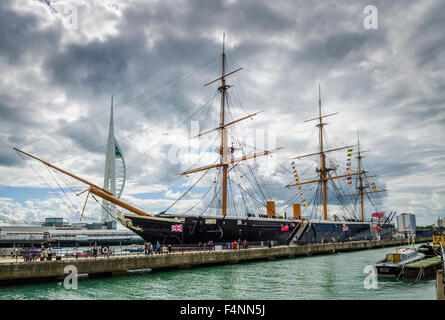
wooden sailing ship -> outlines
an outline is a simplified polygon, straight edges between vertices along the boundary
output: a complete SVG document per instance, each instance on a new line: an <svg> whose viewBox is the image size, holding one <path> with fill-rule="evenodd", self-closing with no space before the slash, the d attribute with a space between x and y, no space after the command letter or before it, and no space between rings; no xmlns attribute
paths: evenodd
<svg viewBox="0 0 445 320"><path fill-rule="evenodd" d="M323 196L324 220L308 220L301 217L301 209L299 204L293 204L293 218L286 218L276 215L275 202L268 200L263 205L267 215L249 215L241 217L231 215L228 208L228 174L241 163L251 159L272 154L281 148L248 154L234 159L233 155L235 148L228 146L228 128L244 120L252 118L260 112L253 113L232 121L228 121L226 107L227 91L231 86L226 83L227 77L243 69L242 68L226 73L225 42L223 38L221 61L222 65L220 77L206 84L206 86L219 82L218 91L221 97L220 116L220 124L216 128L200 133L197 138L215 131L220 133L219 162L185 171L179 174L185 175L217 169L221 170L221 213L214 215L203 215L174 213L170 214L164 212L153 214L140 209L118 198L111 192L96 185L91 182L21 150L14 148L18 152L39 161L48 167L63 173L87 185L88 189L83 192L88 192L83 211L89 195L97 196L123 209L118 211L117 220L147 241L154 242L159 241L166 244L181 244L213 241L217 243L223 243L237 240L255 242L273 241L277 243L288 243L292 241L311 242L319 242L325 237L348 237L352 239L362 239L371 238L371 228L369 222L361 221L346 222L349 228L347 235L342 229L342 224L327 219L327 184L329 180L344 178L346 175L331 176L330 172L335 169L326 167L325 154L348 147L324 150L323 143L323 124L322 119L331 115L321 115L321 98L319 102L319 117L310 120L319 120L321 151L311 155L321 155L321 166L318 171L321 177L317 180L298 183L299 184L322 182ZM346 176L364 175L364 171L360 171ZM291 187L298 184L291 184L287 187Z"/></svg>
<svg viewBox="0 0 445 320"><path fill-rule="evenodd" d="M373 190L367 191L370 185L365 185L364 181L375 176L368 176L362 165L363 153L360 149L360 140L358 139L356 157L358 165L358 172L350 172L351 168L348 162L347 174L336 174L338 167L328 167L326 163L326 154L337 151L348 149L348 160L350 163L353 152L352 145L334 148L328 150L325 148L324 129L325 124L322 119L339 114L338 112L325 115L322 114L321 89L319 85L318 92L318 109L319 113L318 117L304 121L305 122L316 121L319 133L319 144L320 150L317 152L303 155L292 158L294 160L298 160L306 157L319 156L319 161L320 167L315 169L318 175L318 179L306 181L300 181L298 175L295 183L290 183L285 187L298 187L300 190L302 185L311 184L321 184L322 193L321 191L323 219L316 222L314 218L311 224L314 226L313 235L307 234L306 236L311 238L315 241L334 239L339 240L361 237L368 238L372 238L391 237L392 224L389 223L389 219L380 219L380 221L365 221L364 204L365 196L369 194L373 194L387 191L385 190L377 190L373 184ZM348 219L343 216L344 221L340 223L338 214L333 216L333 221L328 219L328 182L332 182L335 180L347 180L348 184L352 184L352 179L356 179L358 182L356 193L338 195L338 197L347 197L360 196L360 220L355 218ZM326 224L321 228L316 227L317 224ZM296 169L292 172L296 173Z"/></svg>

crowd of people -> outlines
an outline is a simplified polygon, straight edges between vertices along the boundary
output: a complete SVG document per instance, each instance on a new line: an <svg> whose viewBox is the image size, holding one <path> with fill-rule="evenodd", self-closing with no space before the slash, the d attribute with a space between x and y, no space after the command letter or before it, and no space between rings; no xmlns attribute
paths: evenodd
<svg viewBox="0 0 445 320"><path fill-rule="evenodd" d="M54 253L52 248L51 246L45 247L43 244L40 249L41 250L39 250L33 246L29 248L24 248L22 251L19 247L14 246L11 252L11 256L16 259L18 259L20 255L21 250L22 252L22 257L25 262L31 261L35 261L38 258L40 258L40 261L51 261L53 257Z"/></svg>
<svg viewBox="0 0 445 320"><path fill-rule="evenodd" d="M150 242L145 242L144 247L144 251L145 255L149 255L165 253L170 254L172 251L172 247L170 243L168 246L162 246L161 248L161 244L158 240L155 245L155 246Z"/></svg>
<svg viewBox="0 0 445 320"><path fill-rule="evenodd" d="M38 258L41 261L49 261L53 260L57 250L53 250L50 244L46 247L42 244L40 248L36 248L33 244L28 248L22 248L15 245L11 251L11 257L16 259L23 258L24 262L36 261ZM150 242L145 242L144 245L143 251L145 255L168 254L172 253L173 249L171 244L167 245L167 246L160 243L160 241L156 241L154 245ZM100 247L95 242L91 249L90 253L93 258L97 258L100 253L107 257L112 253L107 246ZM242 241L240 239L226 243L226 250L234 250L247 249L248 247L247 240ZM199 241L198 248L199 251L204 250L215 251L215 242L211 240L204 244ZM76 244L73 256L77 258L80 257L79 244ZM221 250L223 248L219 245Z"/></svg>
<svg viewBox="0 0 445 320"><path fill-rule="evenodd" d="M145 242L144 247L144 254L146 255L165 254L163 253L170 254L173 249L171 244L167 245L169 246L162 245L158 240L154 246L151 242ZM241 239L231 242L226 242L226 249L231 250L247 249L248 247L247 240L241 241ZM208 251L215 251L216 247L214 241L211 240L205 243L199 242L198 245L198 252L203 250Z"/></svg>
<svg viewBox="0 0 445 320"><path fill-rule="evenodd" d="M248 248L247 240L241 241L241 239L239 239L236 241L226 243L226 248L229 250L240 250L241 248L246 249Z"/></svg>
<svg viewBox="0 0 445 320"><path fill-rule="evenodd" d="M43 261L52 261L55 257L56 261L62 258L62 252L59 250L54 250L50 243L46 247L43 243L39 248L32 245L29 247L22 247L14 245L10 253L11 257L17 259L22 258L24 262L29 262L38 260ZM101 251L104 255L108 257L111 253L108 249L108 247L103 247L99 250L97 245L95 242L93 246L91 251L93 257L97 257L99 251ZM80 255L79 244L76 244L73 256L77 259ZM104 248L107 249L105 252ZM68 256L68 253L65 254Z"/></svg>

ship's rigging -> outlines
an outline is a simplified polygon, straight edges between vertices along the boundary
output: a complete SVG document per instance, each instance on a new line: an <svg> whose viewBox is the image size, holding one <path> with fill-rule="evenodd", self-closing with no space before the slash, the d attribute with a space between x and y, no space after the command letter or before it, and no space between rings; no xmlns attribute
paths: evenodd
<svg viewBox="0 0 445 320"><path fill-rule="evenodd" d="M285 187L298 187L298 194L303 194L302 186L310 184L318 184L314 196L311 201L312 205L312 211L310 218L320 217L324 220L328 220L328 204L336 200L339 208L335 214L332 214L332 218L337 221L341 216L344 220L365 221L364 206L364 196L366 195L370 200L370 195L379 192L383 192L387 190L379 190L375 189L370 192L363 191L370 185L364 185L364 181L371 177L366 175L367 171L363 170L362 155L363 151L360 150L360 141L355 145L349 145L341 147L327 148L326 135L324 128L326 124L322 119L339 114L339 112L322 115L321 89L319 85L318 92L318 117L313 118L303 122L317 121L316 127L318 128L319 136L318 146L320 151L291 158L297 160L308 157L318 156L317 166L315 170L318 174L318 178L301 181L299 176L294 183L290 183ZM348 166L345 173L339 163L332 157L328 158L326 155L348 149ZM344 183L338 183L341 181L348 181L348 184L352 184L350 180L356 180L358 184L357 189L358 193L348 193ZM351 168L352 147L358 147L357 156L358 164L355 172L351 172ZM355 208L357 202L356 198L354 203L345 197L360 196L360 218L356 215L357 210ZM328 183L329 187L331 192L328 192ZM320 209L323 211L320 216ZM371 199L372 203L375 206Z"/></svg>
<svg viewBox="0 0 445 320"><path fill-rule="evenodd" d="M219 132L220 145L218 151L220 158L218 162L203 167L187 170L181 174L186 175L201 171L205 171L182 195L163 211L164 213L177 204L194 187L202 180L210 169L217 169L217 173L214 178L214 182L203 195L201 199L184 212L189 212L194 208L213 190L213 197L201 214L205 213L210 207L221 207L221 215L226 216L229 206L232 215L245 215L247 211L253 212L252 208L256 208L259 216L266 206L267 197L255 175L251 164L241 165L242 162L262 156L268 155L279 149L248 152L234 158L234 152L241 150L242 144L230 133L233 145L229 146L229 128L244 120L250 119L262 111L248 114L234 120L230 120L229 115L233 118L229 106L229 97L226 91L232 86L225 83L227 77L242 69L240 68L225 74L225 52L223 39L223 52L221 58L221 76L217 79L206 84L206 86L221 81L217 94L221 95L220 118L220 124L217 128L200 133L198 137L211 133L215 131ZM118 199L105 190L92 183L56 166L18 149L13 148L18 152L41 162L49 169L54 170L60 174L60 172L89 185L89 189L81 192L77 189L77 196L88 191L82 210L81 216L82 218L90 193L96 201L95 195L106 200L105 205L109 201L137 214L146 215L147 213ZM237 209L235 196L241 199L244 204L244 209ZM216 94L210 100L199 108L196 112L209 105L207 113L210 111L212 102ZM127 169L131 168L135 161L128 163ZM60 184L56 182L63 193L67 196ZM234 191L236 186L239 191ZM256 195L260 195L260 201ZM60 159L55 162L66 160ZM243 178L239 180L236 176ZM102 208L106 209L103 203ZM76 212L80 211L75 207ZM65 182L67 178L62 178Z"/></svg>
<svg viewBox="0 0 445 320"><path fill-rule="evenodd" d="M251 118L261 112L253 113L232 121L227 122L227 113L226 109L227 91L231 86L226 83L226 78L231 75L243 69L242 68L226 73L225 68L225 62L226 58L225 53L225 34L223 37L223 44L221 60L222 61L221 76L218 78L203 85L207 86L221 80L218 90L220 92L221 98L220 121L220 125L216 128L202 132L195 137L196 138L218 130L220 134L221 143L218 152L220 155L220 159L219 163L200 167L182 172L181 175L187 175L193 173L209 170L215 168L220 168L221 172L221 215L226 217L228 204L228 185L233 180L229 180L228 173L235 168L242 162L251 159L270 154L280 149L267 150L250 154L235 158L233 156L235 149L233 146L229 147L228 142L228 127L232 126L241 121ZM235 211L237 206L233 205Z"/></svg>
<svg viewBox="0 0 445 320"><path fill-rule="evenodd" d="M193 212L202 215L212 212L224 216L228 213L232 215L242 215L256 213L257 217L264 213L267 201L272 197L271 185L261 179L256 173L255 163L245 161L267 155L277 150L260 150L237 139L236 126L245 120L251 119L261 112L246 112L240 117L235 117L230 106L234 97L228 93L231 85L226 83L226 79L242 69L242 67L226 73L226 59L223 39L223 54L202 64L185 75L191 74L202 67L221 58L220 77L206 84L206 86L219 82L218 91L203 102L184 109L177 117L181 116L181 127L200 112L205 118L210 117L215 98L220 95L221 100L219 108L220 122L218 127L200 132L196 138L218 133L212 141L211 145L215 145L219 141L217 151L220 158L208 165L196 168L195 164L201 163L201 157L188 169L181 173L194 178L180 196L164 207L161 213L166 213L182 202L190 203L187 209L182 205L176 212L188 213ZM307 192L313 196L308 202L312 210L310 217L320 216L318 210L322 209L323 218L327 220L327 209L328 199L337 199L342 207L338 209L343 211L344 219L359 220L355 215L353 194L338 181L351 175L360 177L357 181L362 182L366 179L365 170L352 173L340 172L339 164L332 158L328 157L331 153L345 149L350 146L331 149L327 148L323 119L335 114L321 115L321 97L319 103L319 116L306 121L318 121L319 139L320 152L303 156L297 158L320 155L317 171L319 176L315 179L299 184L302 188L300 192ZM146 106L170 89L188 78L180 75L172 81L166 82L167 86L158 86L163 91L141 103L140 107ZM109 201L115 201L120 199L113 199L102 189L89 182L84 182L90 185L88 194L95 195ZM206 179L212 181L205 189L200 191L198 198L191 197L184 201L191 193L192 189L197 188ZM146 91L144 93L127 97L122 97L117 105L123 105L131 101L147 98ZM297 197L292 193L289 199L281 202L277 209L282 215L286 206L292 203ZM142 153L137 156L127 165L127 169L131 169L135 164L146 157L148 153ZM144 215L149 213L127 204L125 208L129 211ZM120 139L120 141L131 138L147 129L145 127ZM96 133L92 134L65 148L62 153ZM246 147L252 150L236 157L235 154ZM372 194L362 190L362 195L370 198ZM48 166L47 162L41 161L51 170L59 170L52 166ZM97 150L100 146L86 151L81 154ZM64 161L67 157L55 160L56 163ZM84 204L81 214L80 209L76 209L79 215L83 215ZM129 113L121 115L117 120L124 117ZM195 179L193 173L200 173ZM317 188L310 183L317 183ZM231 137L232 145L228 144ZM328 190L328 180L331 186ZM82 190L76 189L77 194ZM120 207L125 203L119 202ZM56 177L61 178L59 172ZM343 194L352 196L339 196Z"/></svg>

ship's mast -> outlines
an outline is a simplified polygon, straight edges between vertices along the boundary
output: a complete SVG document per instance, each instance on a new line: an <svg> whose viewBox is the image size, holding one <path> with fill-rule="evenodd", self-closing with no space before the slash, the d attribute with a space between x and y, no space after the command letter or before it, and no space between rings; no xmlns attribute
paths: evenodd
<svg viewBox="0 0 445 320"><path fill-rule="evenodd" d="M250 119L262 111L250 114L238 119L226 123L225 114L225 109L226 91L230 86L226 85L225 78L243 69L241 68L225 74L225 35L223 35L222 68L221 73L221 77L210 82L203 86L209 85L217 81L221 80L221 85L218 89L221 93L221 124L216 128L200 133L195 138L214 131L221 130L221 145L219 150L221 157L220 163L201 167L185 171L178 175L187 175L193 173L220 167L223 167L222 192L222 214L224 217L227 213L227 179L229 165L236 165L244 161L262 156L271 154L283 148L282 147L246 155L236 158L228 159L228 151L233 152L233 148L228 148L227 135L227 130L226 128L246 119ZM90 193L141 216L151 216L151 215L115 197L113 193L71 173L32 155L16 148L12 148L16 151L41 162L47 166L63 173L85 184L89 185L90 188L80 193L88 191L88 196ZM233 169L233 166L229 169Z"/></svg>
<svg viewBox="0 0 445 320"><path fill-rule="evenodd" d="M326 176L327 169L326 168L325 157L323 145L324 144L323 139L323 129L324 123L322 122L321 107L321 89L319 84L319 124L320 148L321 166L320 170L320 174L322 181L323 203L323 216L324 220L327 220L327 181L325 180Z"/></svg>
<svg viewBox="0 0 445 320"><path fill-rule="evenodd" d="M361 221L364 221L364 191L365 187L363 187L363 182L362 175L359 175L359 190L361 201ZM357 151L358 169L359 173L361 170L362 165L361 160L362 158L360 150L360 144L359 133L357 132L358 141L357 146Z"/></svg>
<svg viewBox="0 0 445 320"><path fill-rule="evenodd" d="M227 211L227 184L229 168L229 164L239 164L237 163L272 153L282 148L277 148L273 150L266 150L262 152L247 155L234 159L229 159L229 152L233 153L233 148L228 148L227 127L228 127L243 120L251 118L262 111L251 114L230 122L226 122L226 112L225 108L227 91L231 86L226 84L226 77L233 74L243 69L241 68L225 74L225 34L223 34L222 57L222 61L221 76L218 78L204 85L206 86L220 80L221 84L218 88L218 90L221 94L220 125L216 128L198 134L195 138L217 130L221 130L221 144L219 149L220 157L220 163L217 164L204 166L199 168L193 169L180 173L180 175L185 175L211 169L213 168L222 167L222 215L226 217Z"/></svg>
<svg viewBox="0 0 445 320"><path fill-rule="evenodd" d="M327 182L330 180L342 178L347 177L351 175L357 175L361 173L360 170L356 173L351 173L346 175L332 176L328 176L328 171L335 171L337 168L326 168L326 153L344 149L351 147L352 146L348 146L327 150L324 149L323 128L326 123L323 123L323 118L334 115L339 113L335 113L326 115L322 115L321 108L321 88L319 84L319 116L315 118L304 121L307 122L315 120L319 120L319 123L315 126L319 127L319 135L320 151L315 153L299 156L292 159L300 159L304 157L315 155L320 155L320 168L315 170L320 174L320 179L316 180L309 181L303 182L299 182L292 184L287 185L286 187L297 186L305 184L322 182L323 213L323 219L328 221L327 206Z"/></svg>
<svg viewBox="0 0 445 320"><path fill-rule="evenodd" d="M221 81L221 85L218 89L221 93L221 140L220 155L221 153L220 163L225 163L228 159L227 150L228 152L227 143L227 138L225 126L225 104L226 90L229 88L226 84L224 74L225 76L225 34L223 34L223 41L222 60ZM226 217L227 211L227 180L228 164L224 164L222 167L222 215Z"/></svg>
<svg viewBox="0 0 445 320"><path fill-rule="evenodd" d="M365 221L364 212L364 196L370 193L375 193L384 192L388 190L375 190L371 192L365 192L365 190L370 186L368 185L364 185L363 182L363 174L365 175L367 171L362 171L362 160L363 158L362 153L370 151L368 150L362 151L360 148L360 143L359 132L357 132L357 157L356 157L358 165L358 172L363 172L358 176L359 184L356 188L358 191L357 193L353 194L340 195L341 197L346 196L355 196L360 195L361 213L361 221ZM365 176L366 179L367 178L376 177L376 175L372 175L374 176Z"/></svg>

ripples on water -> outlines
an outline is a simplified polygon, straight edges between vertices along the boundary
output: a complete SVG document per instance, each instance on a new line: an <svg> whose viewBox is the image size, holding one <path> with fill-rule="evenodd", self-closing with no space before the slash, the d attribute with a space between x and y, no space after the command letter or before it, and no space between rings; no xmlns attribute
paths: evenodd
<svg viewBox="0 0 445 320"><path fill-rule="evenodd" d="M99 299L153 299L157 300L162 299L271 299L275 300L288 299L294 300L317 299L435 299L435 279L423 280L416 283L412 280L396 281L392 279L379 279L378 289L365 289L363 283L367 275L364 271L364 267L382 259L391 248L379 249L336 254L240 264L160 272L134 272L127 276L93 279L79 279L77 290L66 290L61 283L50 283L9 287L1 287L0 299L47 299L51 300L70 299L76 300Z"/></svg>

